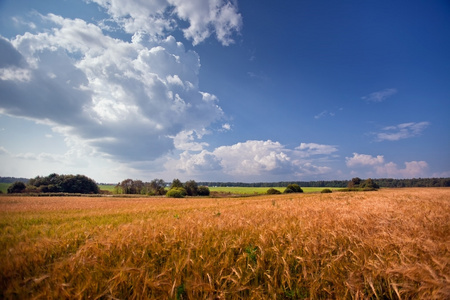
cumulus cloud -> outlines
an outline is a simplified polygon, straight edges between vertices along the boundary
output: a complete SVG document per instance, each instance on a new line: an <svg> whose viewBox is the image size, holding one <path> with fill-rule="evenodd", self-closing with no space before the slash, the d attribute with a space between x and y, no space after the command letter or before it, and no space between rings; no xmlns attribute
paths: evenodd
<svg viewBox="0 0 450 300"><path fill-rule="evenodd" d="M377 133L375 133L377 141L395 141L408 138L414 137L419 135L431 124L428 122L412 122L408 123L404 123L397 125L393 126L389 126L382 129L384 131Z"/></svg>
<svg viewBox="0 0 450 300"><path fill-rule="evenodd" d="M378 177L405 178L412 178L417 177L424 176L428 168L428 164L424 161L412 161L404 163L405 168L399 168L397 164L393 162L389 162L385 163L384 156L380 155L375 157L370 155L364 154L353 153L353 157L346 157L346 165L351 168L363 168L369 176L375 175Z"/></svg>
<svg viewBox="0 0 450 300"><path fill-rule="evenodd" d="M54 26L51 30L34 34L26 33L11 40L0 38L0 109L3 114L31 119L48 124L71 140L82 140L84 145L96 153L124 162L153 160L186 142L187 137L196 131L195 139L202 137L198 133L223 117L223 112L219 106L217 97L199 90L198 79L200 60L196 52L186 50L184 45L171 36L161 37L173 25L171 20L160 24L161 28L149 33L143 21L147 14L149 24L155 21L151 17L164 19L168 4L164 1L143 2L137 1L106 1L95 1L105 7L115 20L128 31L138 30L142 26L141 31L135 33L131 42L109 37L98 26L79 19L67 19L51 14L41 17ZM191 142L180 147L198 150L207 144ZM227 3L218 1L214 7L227 11ZM223 40L229 36L225 34L220 36Z"/></svg>
<svg viewBox="0 0 450 300"><path fill-rule="evenodd" d="M106 9L116 23L120 24L128 33L133 34L137 32L144 32L154 37L162 36L177 27L178 22L177 18L187 22L190 26L182 29L186 39L192 40L193 44L196 45L202 42L214 33L217 39L224 45L228 45L234 42L232 35L240 32L242 25L242 16L238 13L237 3L223 0L197 0L193 1L175 0L156 0L152 1L132 0L91 0Z"/></svg>
<svg viewBox="0 0 450 300"><path fill-rule="evenodd" d="M384 161L384 157L380 155L374 157L370 155L363 154L353 153L353 157L346 157L346 164L348 167L361 166L371 166L379 164L382 164Z"/></svg>
<svg viewBox="0 0 450 300"><path fill-rule="evenodd" d="M194 153L187 151L183 152L178 159L170 161L166 166L169 169L175 169L181 172L191 175L212 173L218 174L220 173L236 180L262 180L265 178L273 178L278 175L282 178L291 177L299 178L306 175L313 175L324 174L332 170L328 166L324 166L318 158L328 155L338 150L335 146L317 144L313 143L303 143L298 147L294 149L290 149L280 143L269 140L265 141L257 140L251 140L228 146L221 146L211 151L203 150L199 153Z"/></svg>
<svg viewBox="0 0 450 300"><path fill-rule="evenodd" d="M198 133L193 130L188 130L190 131L183 131L177 134L174 138L174 144L176 149L192 151L200 151L204 149L204 147L208 147L208 143L204 142L197 142L196 140L201 138L202 134L203 133Z"/></svg>
<svg viewBox="0 0 450 300"><path fill-rule="evenodd" d="M361 98L362 99L368 102L381 102L392 96L397 93L397 89L393 88L390 88L375 92L374 92Z"/></svg>
<svg viewBox="0 0 450 300"><path fill-rule="evenodd" d="M395 163L391 162L381 166L376 166L376 173L381 177L404 178L410 178L421 177L428 168L428 164L424 161L413 161L409 162L405 162L405 168L399 168Z"/></svg>

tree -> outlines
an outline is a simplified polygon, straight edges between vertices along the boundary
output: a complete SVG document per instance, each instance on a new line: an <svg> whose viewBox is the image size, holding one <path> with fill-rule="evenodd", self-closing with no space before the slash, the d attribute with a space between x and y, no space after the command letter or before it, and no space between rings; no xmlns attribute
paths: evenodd
<svg viewBox="0 0 450 300"><path fill-rule="evenodd" d="M361 181L362 180L358 177L354 177L356 178L352 178L352 179L348 184L348 188L356 188L360 187Z"/></svg>
<svg viewBox="0 0 450 300"><path fill-rule="evenodd" d="M135 182L131 179L124 179L120 184L121 189L123 194L135 194L134 183Z"/></svg>
<svg viewBox="0 0 450 300"><path fill-rule="evenodd" d="M144 191L144 185L143 181L139 180L135 180L133 183L134 192L137 194L142 194Z"/></svg>
<svg viewBox="0 0 450 300"><path fill-rule="evenodd" d="M379 185L376 183L370 178L368 178L359 186L365 190L374 190L379 189Z"/></svg>
<svg viewBox="0 0 450 300"><path fill-rule="evenodd" d="M173 179L172 183L170 187L170 189L175 188L182 188L183 186L183 185L179 179Z"/></svg>
<svg viewBox="0 0 450 300"><path fill-rule="evenodd" d="M184 185L184 187L187 193L187 195L191 196L195 196L198 195L198 187L197 183L193 180L189 180L191 181L187 181Z"/></svg>
<svg viewBox="0 0 450 300"><path fill-rule="evenodd" d="M156 195L165 195L166 193L165 187L166 185L165 181L161 179L153 179L149 184L149 190L147 191L149 194Z"/></svg>
<svg viewBox="0 0 450 300"><path fill-rule="evenodd" d="M91 179L83 175L63 175L62 181L60 185L60 189L64 192L71 193L77 193L88 194L92 193L96 194L99 193L99 189L96 183Z"/></svg>
<svg viewBox="0 0 450 300"><path fill-rule="evenodd" d="M378 184L371 179L373 178L369 178L365 180L361 185L362 188L365 189L378 189L380 188Z"/></svg>
<svg viewBox="0 0 450 300"><path fill-rule="evenodd" d="M7 190L7 193L11 194L12 193L20 193L22 192L26 189L26 185L22 182L18 181L16 181L9 186Z"/></svg>

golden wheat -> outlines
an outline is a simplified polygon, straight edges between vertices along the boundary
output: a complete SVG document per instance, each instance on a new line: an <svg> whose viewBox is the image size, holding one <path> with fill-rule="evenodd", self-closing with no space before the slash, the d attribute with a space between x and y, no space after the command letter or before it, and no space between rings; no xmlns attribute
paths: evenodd
<svg viewBox="0 0 450 300"><path fill-rule="evenodd" d="M384 189L374 192L261 196L246 198L188 198L184 199L144 198L0 197L0 298L43 299L53 298L174 299L395 299L450 299L450 189L424 188L420 189Z"/></svg>

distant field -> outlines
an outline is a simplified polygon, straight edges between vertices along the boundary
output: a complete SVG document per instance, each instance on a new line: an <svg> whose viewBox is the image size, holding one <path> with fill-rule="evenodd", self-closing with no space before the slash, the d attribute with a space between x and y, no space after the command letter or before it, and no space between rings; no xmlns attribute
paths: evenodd
<svg viewBox="0 0 450 300"><path fill-rule="evenodd" d="M269 188L270 187L209 187L210 191L221 192L229 193L234 194L248 195L253 194L265 194ZM315 192L319 192L326 188L323 187L301 187L304 192L307 193ZM285 187L273 187L281 192L285 191ZM339 188L329 188L332 190L339 190Z"/></svg>
<svg viewBox="0 0 450 300"><path fill-rule="evenodd" d="M270 187L209 187L210 191L215 192L219 192L235 194L242 195L265 194ZM301 187L305 193L318 192L322 191L325 187ZM100 190L106 190L112 192L114 189L115 185L99 185ZM281 192L285 191L285 187L273 187ZM341 188L329 188L332 190L338 190Z"/></svg>
<svg viewBox="0 0 450 300"><path fill-rule="evenodd" d="M0 299L450 299L450 188L406 188L402 189L384 189L374 192L345 192L326 194L312 193L231 198L194 198L177 199L161 197L122 198L118 197L32 197L3 195L0 199Z"/></svg>
<svg viewBox="0 0 450 300"><path fill-rule="evenodd" d="M0 191L3 193L7 193L7 190L11 183L0 183Z"/></svg>
<svg viewBox="0 0 450 300"><path fill-rule="evenodd" d="M115 187L115 185L100 185L99 183L98 187L102 190L104 190L108 191L113 192L113 191Z"/></svg>

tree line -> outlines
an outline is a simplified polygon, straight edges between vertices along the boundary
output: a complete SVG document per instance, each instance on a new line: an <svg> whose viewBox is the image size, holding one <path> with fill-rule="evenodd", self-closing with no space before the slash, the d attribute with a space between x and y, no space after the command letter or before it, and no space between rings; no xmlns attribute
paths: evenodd
<svg viewBox="0 0 450 300"><path fill-rule="evenodd" d="M351 180L332 180L330 181L289 181L267 182L248 183L238 182L198 182L199 185L223 187L286 187L290 184L297 184L304 187L323 187L346 188ZM406 187L450 187L450 178L423 178L403 179L382 178L378 179L372 179L374 183L381 187L389 188Z"/></svg>
<svg viewBox="0 0 450 300"><path fill-rule="evenodd" d="M183 183L175 178L170 185L162 179L155 179L149 182L145 182L138 180L126 179L116 185L113 192L117 194L165 195L170 191L177 196L199 196L209 195L209 190L208 186L229 187L287 187L294 184L299 186L310 187L339 188L364 188L368 189L373 187L377 188L382 187L389 188L412 187L450 187L450 178L429 178L395 179L391 178L369 179L364 180L357 177L350 180L314 181L288 181L249 183L237 182L197 182L190 180ZM47 176L38 176L32 179L9 177L0 177L0 182L7 183L12 183L8 188L8 193L69 193L96 194L101 191L95 181L83 175L60 175L53 173Z"/></svg>

